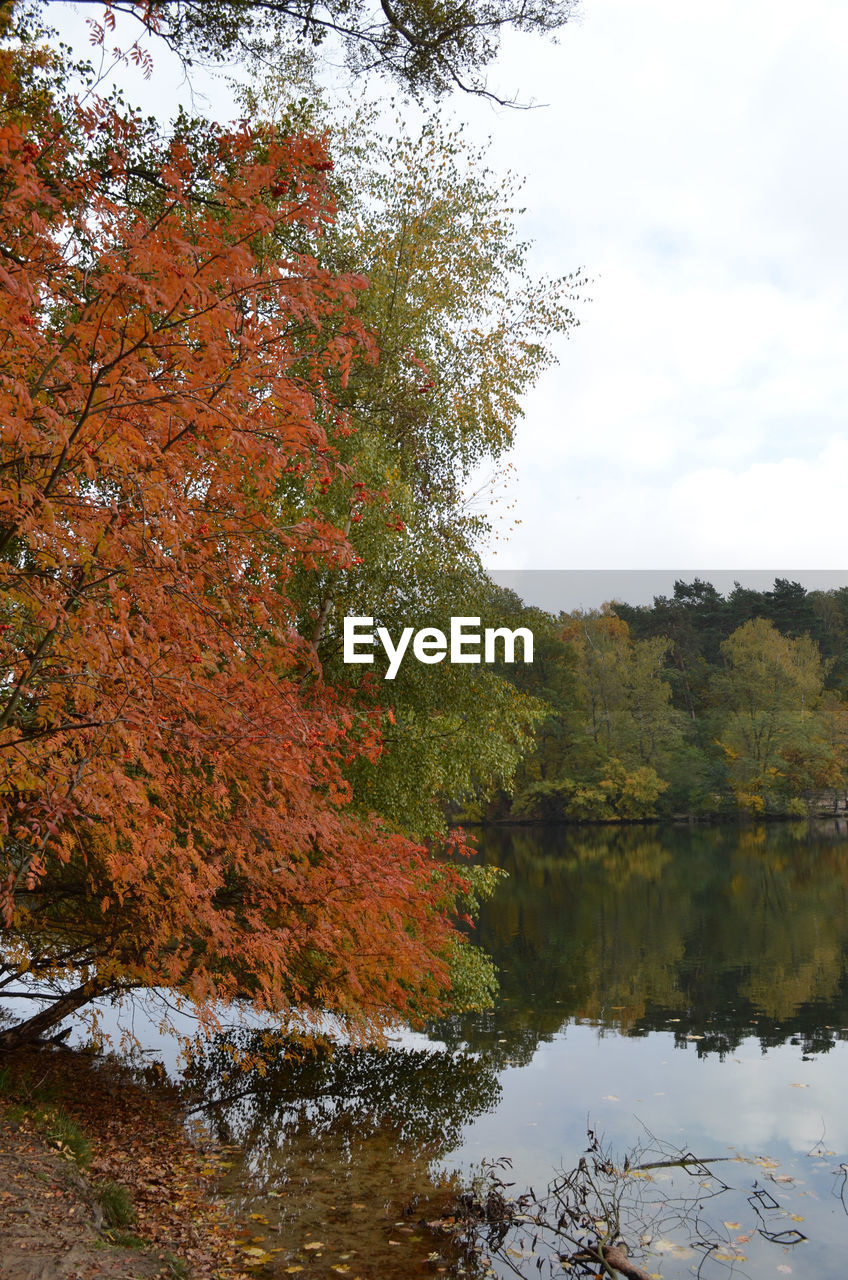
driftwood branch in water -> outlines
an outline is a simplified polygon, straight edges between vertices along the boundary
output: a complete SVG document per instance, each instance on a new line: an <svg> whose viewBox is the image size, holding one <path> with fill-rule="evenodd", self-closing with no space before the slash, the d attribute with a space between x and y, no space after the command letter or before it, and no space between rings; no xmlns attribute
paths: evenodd
<svg viewBox="0 0 848 1280"><path fill-rule="evenodd" d="M607 1266L619 1272L630 1280L652 1280L649 1273L631 1261L625 1252L617 1245L604 1245L601 1249L601 1253Z"/></svg>
<svg viewBox="0 0 848 1280"><path fill-rule="evenodd" d="M686 1169L691 1165L700 1166L706 1169L710 1164L733 1161L736 1157L720 1157L698 1158L688 1152L676 1158L639 1164L630 1166L631 1171L643 1171L661 1168L673 1168L678 1167Z"/></svg>

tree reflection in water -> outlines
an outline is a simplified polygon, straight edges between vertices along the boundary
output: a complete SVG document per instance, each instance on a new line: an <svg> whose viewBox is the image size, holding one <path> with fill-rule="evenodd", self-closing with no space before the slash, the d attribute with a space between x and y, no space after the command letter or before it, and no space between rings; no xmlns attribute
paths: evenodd
<svg viewBox="0 0 848 1280"><path fill-rule="evenodd" d="M278 1275L299 1267L317 1280L345 1274L411 1280L434 1274L427 1256L441 1245L421 1221L439 1217L457 1189L448 1181L440 1187L431 1170L441 1161L448 1167L470 1121L498 1108L502 1093L497 1074L506 1066L529 1065L541 1042L557 1040L573 1022L597 1026L601 1037L645 1037L657 1030L704 1056L723 1058L752 1035L766 1048L791 1041L800 1057L825 1052L848 1035L848 842L835 826L802 824L755 827L525 828L483 832L480 856L510 872L493 899L483 905L476 937L500 966L501 997L491 1014L456 1016L431 1027L432 1045L353 1051L345 1047L292 1056L291 1046L246 1033L214 1043L190 1068L189 1079L218 1138L242 1148L231 1182L236 1207L269 1219L253 1229L280 1252L273 1268ZM564 1113L586 1115L587 1098L568 1086L557 1097L556 1132L568 1132ZM266 1050L267 1073L246 1075L235 1064L232 1049L245 1057ZM513 1154L494 1123L485 1152L490 1158ZM534 1088L511 1077L509 1099L513 1107ZM830 1256L826 1224L818 1223L814 1234L822 1259ZM547 1134L528 1125L522 1133L536 1132L548 1174ZM803 1200L797 1213L812 1213Z"/></svg>
<svg viewBox="0 0 848 1280"><path fill-rule="evenodd" d="M236 1213L261 1210L253 1239L267 1249L273 1244L280 1248L274 1270L282 1275L288 1266L308 1265L309 1277L355 1273L367 1263L369 1275L416 1277L433 1274L427 1256L442 1245L440 1237L428 1231L422 1220L439 1218L456 1199L457 1187L451 1178L433 1174L434 1163L459 1144L461 1128L479 1113L497 1108L502 1090L491 1067L473 1054L415 1047L352 1050L344 1045L304 1052L264 1032L243 1032L219 1037L189 1064L185 1085L204 1100L198 1110L217 1140L239 1148L228 1186ZM236 1062L262 1057L262 1071L243 1072Z"/></svg>
<svg viewBox="0 0 848 1280"><path fill-rule="evenodd" d="M500 969L501 1003L495 1014L455 1017L438 1026L440 1038L484 1054L491 1063L528 1063L540 1041L549 1040L571 1021L582 1021L628 1035L644 1035L653 1030L673 1031L680 1043L696 1035L698 1054L728 1054L747 1036L756 1035L765 1048L792 1040L810 1054L828 1050L848 1026L848 843L834 825L801 823L747 827L539 827L485 832L481 841L484 859L510 872L495 899L483 905L476 938L494 957Z"/></svg>

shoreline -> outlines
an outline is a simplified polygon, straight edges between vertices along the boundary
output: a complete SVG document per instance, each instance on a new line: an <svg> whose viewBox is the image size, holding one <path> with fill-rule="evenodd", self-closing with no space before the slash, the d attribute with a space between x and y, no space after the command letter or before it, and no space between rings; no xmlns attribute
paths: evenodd
<svg viewBox="0 0 848 1280"><path fill-rule="evenodd" d="M216 1189L223 1155L211 1142L193 1142L185 1126L185 1105L174 1088L148 1079L112 1058L60 1047L45 1047L0 1056L0 1249L4 1280L208 1280L246 1280L250 1273L239 1251L239 1224L231 1218Z"/></svg>

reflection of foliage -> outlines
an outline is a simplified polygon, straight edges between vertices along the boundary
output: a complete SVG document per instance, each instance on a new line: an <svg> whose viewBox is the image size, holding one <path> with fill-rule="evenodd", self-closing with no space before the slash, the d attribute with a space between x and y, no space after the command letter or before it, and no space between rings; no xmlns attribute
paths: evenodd
<svg viewBox="0 0 848 1280"><path fill-rule="evenodd" d="M287 1130L306 1123L316 1145L329 1133L343 1134L346 1145L367 1139L378 1129L389 1129L399 1147L427 1147L432 1155L458 1145L461 1128L475 1115L497 1105L501 1089L490 1068L471 1054L412 1048L354 1049L344 1046L304 1051L264 1032L243 1032L218 1037L189 1064L185 1083L206 1098L205 1107L227 1140L237 1139L252 1161L263 1147L284 1143ZM262 1064L247 1076L237 1063Z"/></svg>
<svg viewBox="0 0 848 1280"><path fill-rule="evenodd" d="M463 1217L461 1233L472 1271L490 1275L493 1262L500 1271L520 1277L569 1274L576 1277L625 1276L633 1280L650 1280L651 1273L634 1261L639 1257L655 1267L659 1254L679 1261L698 1260L697 1276L733 1272L735 1263L746 1260L738 1248L755 1237L788 1248L807 1239L797 1228L786 1228L785 1211L774 1197L755 1180L751 1191L737 1192L717 1174L714 1165L729 1158L702 1159L650 1137L649 1145L636 1148L622 1159L616 1159L591 1129L587 1150L573 1169L559 1173L540 1197L530 1190L513 1199L503 1173L511 1167L506 1158L484 1164L470 1191L461 1198ZM705 1204L720 1197L724 1216L746 1216L745 1232L741 1222L714 1223L704 1214ZM774 1168L774 1162L761 1160L756 1162Z"/></svg>
<svg viewBox="0 0 848 1280"><path fill-rule="evenodd" d="M400 1047L355 1050L340 1045L308 1052L261 1032L241 1032L217 1039L189 1065L186 1083L204 1099L201 1109L220 1140L237 1144L240 1153L228 1187L234 1211L272 1229L279 1267L305 1268L314 1280L330 1280L353 1259L351 1274L396 1275L399 1219L436 1218L457 1193L452 1177L434 1172L434 1162L460 1143L460 1129L476 1115L499 1104L500 1087L489 1065L468 1054ZM406 1232L404 1257L410 1277L420 1273L411 1265L417 1251L423 1275L431 1270L424 1259L441 1242L421 1225L400 1227ZM325 1243L325 1255L302 1251L310 1236ZM251 1063L259 1068L248 1073L240 1067Z"/></svg>
<svg viewBox="0 0 848 1280"><path fill-rule="evenodd" d="M486 832L483 855L509 872L509 880L482 911L476 938L492 955L501 972L502 998L495 1016L453 1017L446 1026L449 1044L466 1044L496 1062L528 1061L540 1039L549 1038L573 1018L639 1035L658 1029L673 1030L680 1045L695 1035L698 1054L730 1052L746 1035L757 1034L765 1046L794 1038L806 1052L821 1052L833 1044L848 1019L848 860L836 829L804 823L764 828L536 828Z"/></svg>

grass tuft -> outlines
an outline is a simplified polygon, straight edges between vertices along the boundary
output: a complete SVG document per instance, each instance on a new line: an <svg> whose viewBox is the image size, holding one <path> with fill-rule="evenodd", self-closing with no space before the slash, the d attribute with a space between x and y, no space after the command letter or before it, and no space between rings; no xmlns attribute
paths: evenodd
<svg viewBox="0 0 848 1280"><path fill-rule="evenodd" d="M187 1280L190 1274L188 1264L166 1249L161 1258L168 1268L167 1274L175 1280Z"/></svg>
<svg viewBox="0 0 848 1280"><path fill-rule="evenodd" d="M37 1119L44 1127L49 1142L64 1156L75 1161L79 1168L85 1168L89 1165L92 1153L90 1143L76 1122L71 1119L60 1107L52 1111L39 1113Z"/></svg>
<svg viewBox="0 0 848 1280"><path fill-rule="evenodd" d="M95 1247L100 1248L114 1247L132 1249L142 1249L147 1248L150 1242L133 1233L116 1229L110 1229L104 1235L104 1239L95 1243Z"/></svg>
<svg viewBox="0 0 848 1280"><path fill-rule="evenodd" d="M122 1228L132 1225L136 1219L136 1214L130 1193L127 1188L113 1181L105 1181L94 1186L95 1190L101 1203L106 1222L110 1228Z"/></svg>

